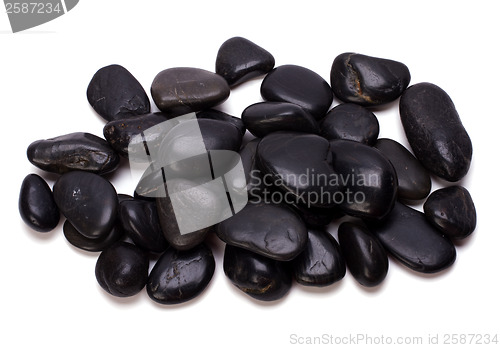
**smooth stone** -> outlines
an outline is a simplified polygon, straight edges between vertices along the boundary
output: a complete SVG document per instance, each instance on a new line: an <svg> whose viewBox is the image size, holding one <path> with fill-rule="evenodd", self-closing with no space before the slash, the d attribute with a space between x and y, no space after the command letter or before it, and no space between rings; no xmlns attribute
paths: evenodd
<svg viewBox="0 0 500 348"><path fill-rule="evenodd" d="M114 296L121 297L128 297L133 296L140 292L147 283L148 277L149 259L148 261L147 253L140 248L130 243L124 242L118 242L102 251L97 260L95 270L96 279L100 286L108 293Z"/></svg>
<svg viewBox="0 0 500 348"><path fill-rule="evenodd" d="M123 157L128 158L129 154L129 150L134 150L134 146L129 147L130 144L134 137L143 133L144 138L135 138L135 140L144 140L148 143L148 148L154 147L158 147L164 135L162 128L155 132L150 129L159 124L168 120L165 114L158 112L156 113L151 113L131 118L122 119L108 122L103 129L104 136L112 148Z"/></svg>
<svg viewBox="0 0 500 348"><path fill-rule="evenodd" d="M257 166L256 159L257 149L259 144L261 140L260 138L255 138L248 142L245 146L240 149L239 153L244 171L245 175L245 185L244 189L246 189L249 197L249 200L260 197L261 194L264 187L263 182L262 174L260 170ZM234 183L232 187L237 187Z"/></svg>
<svg viewBox="0 0 500 348"><path fill-rule="evenodd" d="M386 156L393 166L396 172L398 181L398 198L402 200L418 200L426 198L429 194L431 189L431 179L429 173L415 157L401 144L391 139L383 138L378 140L374 146Z"/></svg>
<svg viewBox="0 0 500 348"><path fill-rule="evenodd" d="M428 198L424 204L423 209L426 217L437 229L450 238L455 240L467 238L475 229L477 216L474 203L468 190L461 186L452 186L440 189L433 192Z"/></svg>
<svg viewBox="0 0 500 348"><path fill-rule="evenodd" d="M318 287L330 285L342 279L346 273L346 265L338 244L336 240L327 231L313 229L309 229L307 247L298 257L293 260L293 270L296 281L300 284L308 286L318 286Z"/></svg>
<svg viewBox="0 0 500 348"><path fill-rule="evenodd" d="M169 305L182 303L191 300L201 294L211 280L215 270L215 260L209 247L204 244L201 244L191 249L183 251L179 251L172 248L167 249L157 261L150 273L146 288L149 297L154 301L161 304Z"/></svg>
<svg viewBox="0 0 500 348"><path fill-rule="evenodd" d="M67 219L63 225L63 232L66 239L69 243L78 248L87 251L92 252L96 252L101 251L109 247L122 238L124 234L123 230L121 227L120 223L116 223L109 233L100 238L88 238L84 236L79 232L76 229Z"/></svg>
<svg viewBox="0 0 500 348"><path fill-rule="evenodd" d="M265 101L286 102L296 104L304 109L308 112L317 120L324 117L332 103L333 99L333 94L329 85L320 75L306 68L295 65L282 65L272 70L264 79L261 86L261 95Z"/></svg>
<svg viewBox="0 0 500 348"><path fill-rule="evenodd" d="M344 215L338 207L328 208L308 207L304 205L300 204L287 204L295 210L306 224L307 226L314 227L323 227L328 225L334 220L338 219Z"/></svg>
<svg viewBox="0 0 500 348"><path fill-rule="evenodd" d="M224 42L219 49L216 59L215 68L216 73L224 78L231 87L235 86L258 76L266 74L274 68L275 60L273 56L267 51L249 40L242 37L233 37Z"/></svg>
<svg viewBox="0 0 500 348"><path fill-rule="evenodd" d="M213 226L209 226L189 233L181 233L177 219L179 218L176 214L171 200L167 193L166 197L156 197L156 203L160 225L166 240L172 247L178 250L188 250L202 243L209 232L213 231ZM168 193L168 188L173 192L178 192L185 191L182 204L187 207L197 206L199 211L191 215L189 219L204 221L210 220L214 216L218 216L223 209L220 205L215 194L205 187L199 186L187 180L179 179L169 181L169 188L165 187L164 192ZM181 217L186 219L186 216Z"/></svg>
<svg viewBox="0 0 500 348"><path fill-rule="evenodd" d="M372 145L376 142L379 132L379 124L376 116L369 110L359 105L350 103L340 104L328 112L320 124L320 135L329 140L342 139L356 141L368 145Z"/></svg>
<svg viewBox="0 0 500 348"><path fill-rule="evenodd" d="M133 200L134 198L133 196L126 194L117 194L119 204L124 201L127 200Z"/></svg>
<svg viewBox="0 0 500 348"><path fill-rule="evenodd" d="M39 232L48 232L52 230L58 225L60 218L60 212L54 200L52 191L44 179L35 174L29 174L23 180L20 191L18 205L19 210L22 220L32 229Z"/></svg>
<svg viewBox="0 0 500 348"><path fill-rule="evenodd" d="M219 223L216 228L216 233L219 238L226 243L241 248L246 249L269 258L281 261L288 261L293 259L301 253L306 246L307 240L307 229L305 224L293 210L284 205L260 203L258 204L248 203L241 211L229 218Z"/></svg>
<svg viewBox="0 0 500 348"><path fill-rule="evenodd" d="M458 181L466 175L469 169L473 151L471 141L461 121L453 102L447 93L439 87L430 83L419 83L408 88L400 98L400 116L408 140L414 154L424 166L432 173L448 181L454 182Z"/></svg>
<svg viewBox="0 0 500 348"><path fill-rule="evenodd" d="M305 110L296 104L281 102L260 102L249 106L242 112L241 119L250 133L259 138L263 137L268 134L277 131L292 131L319 134L319 127L317 121Z"/></svg>
<svg viewBox="0 0 500 348"><path fill-rule="evenodd" d="M116 120L133 116L146 114L150 112L150 101L144 89L134 76L126 69L119 65L111 65L102 68L97 71L90 82L87 89L87 98L90 104L99 115L108 121Z"/></svg>
<svg viewBox="0 0 500 348"><path fill-rule="evenodd" d="M282 196L284 201L306 205L310 207L331 207L336 206L335 197L341 190L340 185L330 184L331 179L335 179L337 174L331 166L329 162L331 155L329 149L329 141L318 135L293 132L274 132L261 139L257 151L258 166L264 174L264 180L273 181L275 186L279 187L283 192Z"/></svg>
<svg viewBox="0 0 500 348"><path fill-rule="evenodd" d="M288 263L279 261L265 257L247 250L232 246L228 244L225 247L223 263L224 273L234 286L253 298L262 301L274 301L283 298L289 291L292 285L292 273Z"/></svg>
<svg viewBox="0 0 500 348"><path fill-rule="evenodd" d="M382 219L388 215L391 211L397 196L397 176L393 166L385 156L378 150L372 147L357 142L346 140L334 140L330 142L330 150L332 153L332 164L334 169L338 174L338 179L344 186L344 195L338 204L344 212L349 215L361 218L372 219Z"/></svg>
<svg viewBox="0 0 500 348"><path fill-rule="evenodd" d="M196 117L199 119L210 119L227 122L231 123L239 129L243 136L246 132L246 128L241 118L236 117L215 109L206 109L208 110L203 110L196 113Z"/></svg>
<svg viewBox="0 0 500 348"><path fill-rule="evenodd" d="M374 106L381 105L396 100L408 86L411 78L410 72L405 64L396 61L368 56L355 53L344 53L337 56L332 65L330 74L332 89L336 97L343 101L358 104L364 106Z"/></svg>
<svg viewBox="0 0 500 348"><path fill-rule="evenodd" d="M76 132L49 139L36 141L30 144L27 150L27 156L29 161L37 167L45 171L61 174L76 170L84 171L101 175L115 171L118 167L120 160L119 156L110 146L105 140L90 133Z"/></svg>
<svg viewBox="0 0 500 348"><path fill-rule="evenodd" d="M163 234L158 217L157 208L155 202L140 200L125 200L119 204L119 218L122 226L127 236L131 238L134 244L142 248L147 251L159 253L165 251L168 246L168 244Z"/></svg>
<svg viewBox="0 0 500 348"><path fill-rule="evenodd" d="M207 109L222 103L230 96L230 90L229 86L224 78L214 73L202 69L186 67L179 67L167 69L162 71L155 77L151 87L151 94L154 101L158 108L162 111L171 114L182 115Z"/></svg>
<svg viewBox="0 0 500 348"><path fill-rule="evenodd" d="M456 249L450 240L428 222L424 214L400 203L396 202L392 211L384 221L377 223L372 223L368 226L371 232L375 234L386 250L404 265L415 271L425 273L433 273L441 271L451 266L454 262L456 258Z"/></svg>
<svg viewBox="0 0 500 348"><path fill-rule="evenodd" d="M62 175L56 182L53 189L55 201L60 211L81 234L88 238L101 238L108 234L114 225L118 210L118 200L116 191L110 182L98 175L90 173L78 171L74 171Z"/></svg>
<svg viewBox="0 0 500 348"><path fill-rule="evenodd" d="M367 228L355 223L349 222L343 222L338 229L338 237L341 250L348 268L353 277L362 285L366 287L373 287L379 285L385 278L388 272L389 263L387 254L383 246L378 240Z"/></svg>

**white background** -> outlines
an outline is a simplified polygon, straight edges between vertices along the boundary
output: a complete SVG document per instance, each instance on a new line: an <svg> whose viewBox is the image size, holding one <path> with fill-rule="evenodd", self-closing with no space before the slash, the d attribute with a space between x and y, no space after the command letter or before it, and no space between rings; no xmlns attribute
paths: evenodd
<svg viewBox="0 0 500 348"><path fill-rule="evenodd" d="M0 290L0 347L116 346L192 347L196 346L281 347L292 345L290 335L306 336L367 334L376 337L421 336L426 343L429 335L462 334L499 334L499 264L500 232L498 228L498 142L499 122L498 101L499 69L498 37L500 26L494 1L461 2L457 1L245 1L87 1L81 2L66 15L51 22L24 32L11 34L6 13L0 13L0 103L3 196L1 213ZM33 141L77 131L86 131L101 136L104 122L90 107L86 99L86 88L93 74L101 67L115 63L123 65L132 72L148 92L155 75L165 68L181 66L198 67L213 71L218 47L232 36L243 36L269 50L276 58L276 65L297 64L313 69L328 81L332 61L338 54L349 51L402 61L410 68L413 83L428 81L441 86L453 99L474 146L472 166L468 176L460 183L468 188L476 204L478 223L475 234L457 247L458 256L453 268L436 275L426 276L410 271L392 261L384 284L371 290L360 287L349 274L338 284L320 289L313 289L295 285L285 298L275 303L259 303L234 288L222 272L222 245L211 237L217 264L212 282L201 296L185 305L161 306L153 303L144 291L130 299L113 298L100 289L93 275L97 255L81 251L68 244L62 233L62 222L52 233L40 234L25 226L18 213L17 201L22 180L29 173L41 173L52 185L56 176L43 173L28 162L25 149ZM230 99L219 108L238 117L246 106L261 100L259 90L261 79L256 79L233 90ZM408 146L399 121L397 102L375 111L381 126L380 137L391 137ZM110 178L120 193L133 193L126 167ZM434 189L448 184L434 181Z"/></svg>

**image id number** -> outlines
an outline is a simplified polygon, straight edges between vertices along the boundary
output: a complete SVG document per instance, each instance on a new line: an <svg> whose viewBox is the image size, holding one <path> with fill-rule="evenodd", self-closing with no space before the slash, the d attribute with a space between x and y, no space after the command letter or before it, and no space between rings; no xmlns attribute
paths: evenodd
<svg viewBox="0 0 500 348"><path fill-rule="evenodd" d="M6 9L7 14L49 14L54 12L59 14L62 10L59 2L54 7L52 3L21 2L17 3L5 3Z"/></svg>

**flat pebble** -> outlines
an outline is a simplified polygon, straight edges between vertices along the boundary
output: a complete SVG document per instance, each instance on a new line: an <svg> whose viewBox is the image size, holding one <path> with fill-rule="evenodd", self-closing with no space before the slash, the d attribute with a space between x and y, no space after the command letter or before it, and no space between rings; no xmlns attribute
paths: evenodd
<svg viewBox="0 0 500 348"><path fill-rule="evenodd" d="M116 223L108 234L103 236L99 238L90 238L86 237L76 230L76 229L67 219L63 225L63 232L66 239L69 243L78 248L87 251L92 252L96 252L104 250L118 241L124 236L124 232L122 228L120 223Z"/></svg>

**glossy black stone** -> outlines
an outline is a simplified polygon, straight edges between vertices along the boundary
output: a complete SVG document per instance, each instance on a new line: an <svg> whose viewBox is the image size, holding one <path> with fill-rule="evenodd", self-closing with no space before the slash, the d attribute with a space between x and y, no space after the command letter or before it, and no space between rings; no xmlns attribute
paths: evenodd
<svg viewBox="0 0 500 348"><path fill-rule="evenodd" d="M199 119L210 119L228 122L232 124L238 128L243 135L245 134L246 128L243 122L240 118L233 116L221 111L214 109L206 109L208 110L203 110L196 113L196 117Z"/></svg>
<svg viewBox="0 0 500 348"><path fill-rule="evenodd" d="M41 169L50 172L61 174L76 170L85 171L101 175L109 173L117 169L120 160L118 155L105 140L90 133L77 132L49 139L36 141L30 144L27 150L27 155L28 159L32 164Z"/></svg>
<svg viewBox="0 0 500 348"><path fill-rule="evenodd" d="M304 223L296 213L290 208L284 205L260 203L257 204L249 203L238 213L218 224L216 230L217 236L226 243L237 247L246 249L269 258L281 261L287 261L291 260L300 254L306 246L307 240L307 229Z"/></svg>
<svg viewBox="0 0 500 348"><path fill-rule="evenodd" d="M288 263L271 259L244 249L232 246L228 244L225 246L223 265L224 273L236 287L251 297L261 301L272 301L280 299L286 295L292 286L292 272Z"/></svg>
<svg viewBox="0 0 500 348"><path fill-rule="evenodd" d="M304 67L293 65L283 65L272 70L264 79L261 86L261 95L266 101L287 102L297 104L311 114L317 120L323 118L327 112L333 100L333 94L327 82L318 74Z"/></svg>
<svg viewBox="0 0 500 348"><path fill-rule="evenodd" d="M302 285L311 286L326 286L334 283L340 280L345 276L346 270L346 265L337 242L328 232L321 230L309 229L307 247L298 257L293 260L293 270L296 281Z"/></svg>
<svg viewBox="0 0 500 348"><path fill-rule="evenodd" d="M162 111L171 114L180 115L203 110L210 108L219 104L226 100L230 94L230 90L229 86L224 78L214 73L202 69L185 67L165 69L155 77L151 87L151 94L156 105Z"/></svg>
<svg viewBox="0 0 500 348"><path fill-rule="evenodd" d="M454 262L456 258L456 249L450 240L428 222L424 214L400 203L396 202L393 210L385 220L379 223L371 223L369 226L370 231L375 234L386 250L390 253L403 264L413 270L424 273L433 273L441 271L451 266Z"/></svg>
<svg viewBox="0 0 500 348"><path fill-rule="evenodd" d="M468 190L461 186L451 186L445 188L439 189L433 192L428 198L423 207L425 215L432 224L445 235L452 239L462 239L468 237L474 230L476 226L476 210L471 196Z"/></svg>
<svg viewBox="0 0 500 348"><path fill-rule="evenodd" d="M319 127L317 121L305 110L296 104L281 102L260 102L249 106L242 113L242 120L250 133L257 137L263 137L268 134L277 131L295 131L315 134L319 133Z"/></svg>
<svg viewBox="0 0 500 348"><path fill-rule="evenodd" d="M319 135L291 132L274 132L263 138L259 144L257 151L258 166L262 171L267 182L271 181L284 192L282 196L286 202L302 204L312 207L332 207L337 205L334 200L335 196L341 189L338 184L330 185L330 180L337 175L329 163L330 155L328 141Z"/></svg>
<svg viewBox="0 0 500 348"><path fill-rule="evenodd" d="M58 225L60 218L60 212L54 200L52 191L44 179L35 174L29 174L24 179L21 186L19 197L18 206L21 217L26 224L31 228L39 232L48 232L52 230Z"/></svg>
<svg viewBox="0 0 500 348"><path fill-rule="evenodd" d="M377 139L379 132L379 124L376 116L369 110L359 105L350 103L340 104L328 112L320 124L320 134L328 140L342 139L355 141L369 145L373 145Z"/></svg>
<svg viewBox="0 0 500 348"><path fill-rule="evenodd" d="M116 191L109 181L95 174L78 171L74 171L62 175L56 182L53 188L55 201L61 212L82 235L88 238L101 238L108 234L114 225L118 210L118 200Z"/></svg>
<svg viewBox="0 0 500 348"><path fill-rule="evenodd" d="M76 229L67 219L63 225L63 232L65 237L69 243L78 248L87 251L91 252L95 252L102 251L121 239L124 235L124 233L120 223L116 223L108 234L103 236L99 238L88 238L84 236L79 232Z"/></svg>
<svg viewBox="0 0 500 348"><path fill-rule="evenodd" d="M419 83L408 88L400 98L400 116L407 137L414 154L430 172L448 181L455 182L464 177L469 169L473 151L471 141L461 121L457 111L449 95L439 87L430 83Z"/></svg>
<svg viewBox="0 0 500 348"><path fill-rule="evenodd" d="M346 140L334 140L330 142L330 150L332 153L332 164L334 169L338 174L338 179L344 186L343 196L337 201L342 209L346 214L362 218L373 219L382 219L390 213L396 199L397 193L397 175L392 165L389 161L381 152L374 148L357 142Z"/></svg>
<svg viewBox="0 0 500 348"><path fill-rule="evenodd" d="M365 227L359 224L348 222L344 222L339 226L338 233L339 243L348 268L353 277L362 285L368 287L378 286L385 278L387 274L389 265L387 254L384 248L375 236Z"/></svg>
<svg viewBox="0 0 500 348"><path fill-rule="evenodd" d="M131 238L134 244L148 251L159 253L165 251L168 245L161 228L158 216L156 204L153 202L142 200L125 200L119 204L119 218L121 225L127 236Z"/></svg>
<svg viewBox="0 0 500 348"><path fill-rule="evenodd" d="M165 114L160 112L156 113L152 113L139 116L112 121L107 123L104 128L103 131L104 136L113 149L121 155L125 157L129 157L129 149L134 150L134 146L129 147L131 140L138 135L143 134L144 138L135 138L136 141L143 140L147 141L148 148L158 147L164 135L164 131L160 129L156 132L151 128L159 124L168 120Z"/></svg>
<svg viewBox="0 0 500 348"><path fill-rule="evenodd" d="M146 114L150 112L150 101L144 89L134 76L126 69L119 65L111 65L102 68L97 71L90 82L87 89L87 98L90 104L99 115L108 121L116 120L133 116Z"/></svg>
<svg viewBox="0 0 500 348"><path fill-rule="evenodd" d="M209 247L204 244L201 244L189 250L181 251L170 248L161 256L154 266L150 273L146 288L149 296L153 301L166 305L182 303L191 300L200 294L207 286L212 278L215 268L215 260Z"/></svg>
<svg viewBox="0 0 500 348"><path fill-rule="evenodd" d="M328 208L310 207L306 205L298 204L287 204L295 210L306 224L307 226L314 227L323 227L327 225L334 220L339 218L344 215L342 211L337 207Z"/></svg>
<svg viewBox="0 0 500 348"><path fill-rule="evenodd" d="M431 188L431 179L429 173L415 157L401 144L391 139L384 138L377 140L375 147L383 153L391 163L396 171L398 182L398 198L402 200L418 200L423 199L429 195Z"/></svg>
<svg viewBox="0 0 500 348"><path fill-rule="evenodd" d="M156 203L160 225L166 240L173 247L178 250L188 250L202 243L205 239L208 233L213 230L213 226L207 227L188 233L181 233L177 220L176 214L170 198L168 194L163 197L156 197ZM163 188L167 194L169 189L173 192L179 192L184 191L189 193L183 196L185 206L197 206L201 210L191 215L191 219L206 219L206 216L212 216L220 213L223 209L218 202L215 194L208 189L187 180L179 179L168 182L168 188Z"/></svg>
<svg viewBox="0 0 500 348"><path fill-rule="evenodd" d="M96 279L99 284L105 291L114 296L121 297L129 297L135 295L141 291L147 283L149 262L146 252L140 248L130 243L124 242L118 242L102 251L97 260L95 270Z"/></svg>
<svg viewBox="0 0 500 348"><path fill-rule="evenodd" d="M233 37L224 42L219 49L216 60L215 69L216 73L224 77L230 86L234 86L244 82L254 77L268 73L274 68L275 60L273 56L267 51L249 40L242 37Z"/></svg>
<svg viewBox="0 0 500 348"><path fill-rule="evenodd" d="M368 56L355 53L343 53L336 57L332 65L330 74L332 89L336 97L345 102L355 103L364 106L372 106L381 105L397 99L408 86L411 78L410 73L406 65L396 61Z"/></svg>
<svg viewBox="0 0 500 348"><path fill-rule="evenodd" d="M255 138L247 143L239 152L245 174L246 187L242 188L247 190L248 198L249 200L258 199L262 196L263 191L265 187L262 176L262 172L258 168L256 162L256 156L258 144L260 143L261 138ZM233 183L233 187L237 187L237 183Z"/></svg>

